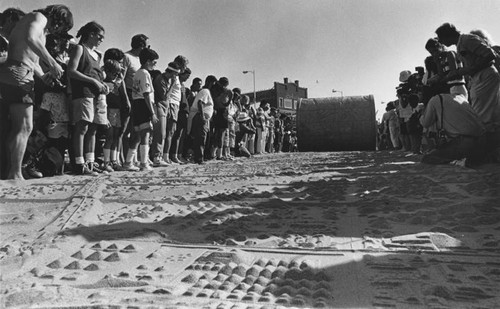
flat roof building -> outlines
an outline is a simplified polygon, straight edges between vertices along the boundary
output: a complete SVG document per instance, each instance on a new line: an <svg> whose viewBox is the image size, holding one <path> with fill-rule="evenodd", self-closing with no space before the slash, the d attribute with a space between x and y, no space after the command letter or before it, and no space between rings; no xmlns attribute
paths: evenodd
<svg viewBox="0 0 500 309"><path fill-rule="evenodd" d="M288 114L295 114L297 109L299 100L303 98L308 98L308 93L307 88L301 87L299 86L299 82L300 81L296 80L292 83L288 81L288 78L284 78L283 83L279 82L274 82L273 88L266 90L256 91L256 103L260 103L262 100L266 100L270 103L271 107L274 107L280 110L281 113ZM249 96L252 101L254 95L252 91L244 94Z"/></svg>

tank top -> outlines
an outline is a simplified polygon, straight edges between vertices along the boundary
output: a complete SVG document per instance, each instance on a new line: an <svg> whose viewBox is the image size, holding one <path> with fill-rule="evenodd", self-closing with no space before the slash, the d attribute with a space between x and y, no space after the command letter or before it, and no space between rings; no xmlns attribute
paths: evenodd
<svg viewBox="0 0 500 309"><path fill-rule="evenodd" d="M78 65L77 70L83 74L101 81L103 80L103 74L100 65L101 56L98 52L98 60L94 59L87 48L81 44L78 44L83 47L83 52ZM71 78L70 81L73 99L84 98L91 98L96 97L100 94L98 89L91 83L85 82Z"/></svg>

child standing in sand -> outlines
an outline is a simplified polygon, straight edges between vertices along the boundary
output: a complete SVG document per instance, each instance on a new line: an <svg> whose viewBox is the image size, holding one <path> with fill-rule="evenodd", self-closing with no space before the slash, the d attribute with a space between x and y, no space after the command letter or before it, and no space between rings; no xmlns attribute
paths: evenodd
<svg viewBox="0 0 500 309"><path fill-rule="evenodd" d="M119 89L122 82L120 75L122 68L121 64L115 60L109 59L105 61L103 69L106 75L104 81L108 88L108 94L103 99L105 103L107 120L107 125L106 140L103 149L104 162L102 168L109 172L113 172L116 165L117 158L116 153L118 142L119 132L121 125L119 108L109 108L119 106L121 101L124 100Z"/></svg>
<svg viewBox="0 0 500 309"><path fill-rule="evenodd" d="M149 145L149 140L150 134L153 128L153 123L157 123L158 119L154 107L154 90L151 75L147 72L154 69L159 57L155 51L149 48L144 48L139 55L141 67L135 74L133 78L132 104L133 124L134 131L138 133L139 137L131 141L124 168L131 171L136 170L132 161L137 153L137 148L140 143L140 158L141 162L140 167L141 170L153 170L148 161Z"/></svg>

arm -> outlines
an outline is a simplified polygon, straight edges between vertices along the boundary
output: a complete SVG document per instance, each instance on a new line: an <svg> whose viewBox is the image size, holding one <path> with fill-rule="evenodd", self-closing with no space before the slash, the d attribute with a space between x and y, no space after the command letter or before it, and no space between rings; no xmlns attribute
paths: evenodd
<svg viewBox="0 0 500 309"><path fill-rule="evenodd" d="M154 102L151 101L150 97L149 92L144 92L143 94L144 100L145 98L146 105L150 112L152 116L152 122L154 123L158 122L158 118L156 114L154 106Z"/></svg>
<svg viewBox="0 0 500 309"><path fill-rule="evenodd" d="M61 77L63 73L63 69L48 52L45 46L43 38L45 35L45 28L47 24L47 18L43 14L39 13L34 13L34 20L30 24L28 30L27 37L26 41L29 48L43 61L47 64L53 77L57 79ZM38 65L38 68L35 68L35 73L41 77L43 73Z"/></svg>
<svg viewBox="0 0 500 309"><path fill-rule="evenodd" d="M119 93L123 100L122 105L123 103L124 108L127 112L127 114L130 112L131 108L131 104L127 94L125 83L126 82L122 81L118 89Z"/></svg>

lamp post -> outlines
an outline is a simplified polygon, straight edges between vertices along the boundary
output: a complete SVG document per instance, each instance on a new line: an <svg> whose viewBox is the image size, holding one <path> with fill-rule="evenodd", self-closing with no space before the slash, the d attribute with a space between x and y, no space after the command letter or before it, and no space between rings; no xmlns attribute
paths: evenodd
<svg viewBox="0 0 500 309"><path fill-rule="evenodd" d="M252 73L253 77L253 87L254 91L253 89L254 97L254 105L256 102L256 98L255 81L255 69L253 70L247 70L243 71L243 74Z"/></svg>
<svg viewBox="0 0 500 309"><path fill-rule="evenodd" d="M336 93L340 92L341 93L341 97L343 97L343 91L339 90L332 89L332 93Z"/></svg>

